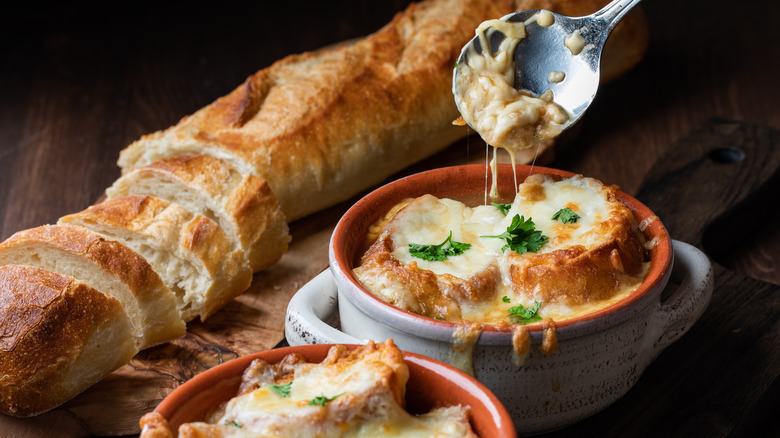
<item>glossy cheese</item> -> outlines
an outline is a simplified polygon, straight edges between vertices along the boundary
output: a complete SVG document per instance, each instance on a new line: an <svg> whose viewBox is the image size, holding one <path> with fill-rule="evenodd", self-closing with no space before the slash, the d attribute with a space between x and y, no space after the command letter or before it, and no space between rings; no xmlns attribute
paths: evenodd
<svg viewBox="0 0 780 438"><path fill-rule="evenodd" d="M197 436L201 433L211 436L240 437L389 437L394 436L417 437L473 437L466 408L458 406L443 407L419 416L410 415L401 405L408 373L401 352L390 342L379 344L371 344L350 352L336 346L322 363L308 363L299 358L287 358L277 365L255 362L244 374L241 393L232 399L209 419L208 423L191 423L180 428L180 436ZM276 384L277 392L270 386Z"/></svg>
<svg viewBox="0 0 780 438"><path fill-rule="evenodd" d="M516 290L528 290L534 287L513 285L513 270L547 256L566 269L566 255L572 247L585 254L597 253L627 233L640 244L644 239L629 210L614 197L614 191L595 179L577 176L561 180L541 175L532 175L521 186L506 216L491 204L472 208L452 199L440 199L427 195L414 200L398 212L386 225L377 241L388 248L390 259L398 262L411 272L423 271L435 275L442 294L447 295L451 285L471 279L472 284L487 285L494 288L474 295L479 299L460 299L456 304L459 310L437 315L426 314L455 322L463 320L494 324L514 322L508 316L508 309L519 304L528 307L541 300L540 317L560 320L595 311L619 300L636 288L644 274L634 272L624 276L606 269L603 276L606 280L615 276L617 285L612 291L601 291L598 300L567 299L558 297L545 301L533 293L517 293ZM386 258L378 257L379 245L375 244L355 271L357 278L373 293L397 306L419 313L426 307L421 301L430 297L431 290L415 283L417 277L400 274L397 266L390 270ZM515 214L533 220L535 227L550 239L536 251L518 254L510 249L502 250L506 240L486 236L499 235L506 231ZM461 255L451 256L445 261L429 261L411 256L408 244L441 244L451 232L455 241L473 245ZM562 208L568 208L580 215L576 223L563 223L552 218ZM482 279L490 266L494 266L500 278L494 285ZM587 261L585 268L574 262L570 263L571 275L576 277L593 264ZM617 256L607 247L609 261ZM453 300L457 293L447 297Z"/></svg>

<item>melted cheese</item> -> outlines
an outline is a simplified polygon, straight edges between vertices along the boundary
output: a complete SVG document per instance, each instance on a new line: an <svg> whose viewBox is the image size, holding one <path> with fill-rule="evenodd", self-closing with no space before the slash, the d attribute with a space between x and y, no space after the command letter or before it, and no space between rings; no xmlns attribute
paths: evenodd
<svg viewBox="0 0 780 438"><path fill-rule="evenodd" d="M510 264L539 255L581 246L587 251L604 243L603 225L626 207L610 196L610 190L595 179L577 176L558 181L533 175L522 184L506 217L491 205L471 208L457 201L426 195L410 203L389 222L384 231L391 236L394 247L391 256L406 266L415 265L440 277L450 275L467 282L486 270L489 266L497 264L501 279L493 289L480 295L481 299L465 300L452 304L460 308L452 322L469 321L487 324L513 324L507 309L519 305L531 308L536 300L536 296L514 293L511 282ZM362 265L355 269L356 277L376 295L397 306L420 314L419 297L414 296L414 285L407 284L404 279L380 266ZM622 283L614 293L605 299L589 300L581 304L568 304L564 301L543 303L539 310L540 317L559 321L590 313L615 303L631 293L641 282L642 273L637 280ZM505 231L516 214L533 220L536 229L550 239L536 251L518 255L510 249L502 250L506 240L486 236L499 235ZM409 243L426 244L438 244L446 239L451 230L455 241L472 244L471 248L461 255L449 257L447 261L427 261L411 256L408 250ZM564 223L551 219L561 208L569 208L580 216L576 223ZM554 327L548 335L550 344L554 343Z"/></svg>
<svg viewBox="0 0 780 438"><path fill-rule="evenodd" d="M527 90L518 90L514 88L515 67L513 58L515 49L521 40L526 37L526 25L536 20L542 27L551 25L555 18L547 11L541 11L524 22L515 23L499 20L490 20L481 24L475 32L482 52L477 52L473 44L469 45L465 63L459 65L453 90L458 108L462 117L488 144L515 152L560 134L563 126L569 119L568 113L553 101L553 93L549 90L537 97ZM489 42L494 32L500 32L504 37L495 53L489 50Z"/></svg>
<svg viewBox="0 0 780 438"><path fill-rule="evenodd" d="M182 426L179 433L196 431L208 436L245 437L269 436L278 437L390 437L394 436L415 437L474 437L468 418L468 409L460 406L441 407L423 415L415 416L406 412L396 399L398 390L394 385L404 386L408 372L399 350L389 341L372 352L373 344L348 357L331 361L333 350L326 360L318 364L283 360L281 368L270 368L264 363L253 363L252 368L243 374L242 386L252 389L233 398L206 423L190 423ZM277 374L287 373L292 369L294 374L286 398L270 388ZM319 396L331 399L322 406L309 404ZM393 350L388 356L386 348Z"/></svg>

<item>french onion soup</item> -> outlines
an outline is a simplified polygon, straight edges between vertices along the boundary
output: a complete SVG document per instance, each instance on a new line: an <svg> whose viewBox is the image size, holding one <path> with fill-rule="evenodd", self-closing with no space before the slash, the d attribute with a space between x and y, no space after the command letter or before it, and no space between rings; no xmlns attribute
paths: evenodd
<svg viewBox="0 0 780 438"><path fill-rule="evenodd" d="M378 437L393 436L416 437L476 437L470 423L470 410L467 405L439 406L419 415L410 414L405 408L406 385L411 373L402 353L391 339L381 343L370 342L352 350L343 345L331 346L324 360L318 363L307 362L304 357L296 353L289 354L276 364L256 358L243 373L237 394L201 421L185 423L179 426L178 436L183 438L208 437ZM156 411L142 418L142 438L170 437L174 435L164 417Z"/></svg>
<svg viewBox="0 0 780 438"><path fill-rule="evenodd" d="M543 174L529 175L520 185L513 203L470 206L456 200L424 195L398 204L369 229L369 239L372 243L354 270L356 278L377 297L399 308L434 319L458 323L466 322L506 327L538 322L548 325L602 309L624 298L641 284L647 271L649 246L631 210L616 198L616 190L595 179L577 175L566 178ZM524 342L519 330L517 343Z"/></svg>

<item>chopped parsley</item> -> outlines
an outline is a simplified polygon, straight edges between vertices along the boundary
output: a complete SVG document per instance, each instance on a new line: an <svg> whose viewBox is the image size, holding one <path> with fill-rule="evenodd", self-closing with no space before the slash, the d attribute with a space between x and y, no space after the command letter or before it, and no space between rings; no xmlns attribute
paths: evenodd
<svg viewBox="0 0 780 438"><path fill-rule="evenodd" d="M515 215L511 223L505 232L499 235L485 236L481 237L498 238L505 239L507 243L502 249L502 251L508 248L520 254L527 252L535 252L545 243L550 239L546 236L542 235L541 231L534 229L535 225L530 216L527 221L523 216Z"/></svg>
<svg viewBox="0 0 780 438"><path fill-rule="evenodd" d="M508 303L511 302L510 298L508 296L504 296L503 295L502 300L504 303Z"/></svg>
<svg viewBox="0 0 780 438"><path fill-rule="evenodd" d="M515 324L526 324L542 320L541 316L537 313L542 302L534 301L533 307L526 308L522 305L518 305L510 308L508 311L510 317Z"/></svg>
<svg viewBox="0 0 780 438"><path fill-rule="evenodd" d="M430 261L440 261L447 260L448 257L460 255L470 248L472 244L457 242L452 240L452 232L451 230L448 237L445 241L438 245L427 245L410 243L409 248L410 254L415 257Z"/></svg>
<svg viewBox="0 0 780 438"><path fill-rule="evenodd" d="M284 398L290 397L291 386L292 382L290 382L285 384L279 385L268 385L269 389L270 389L278 395Z"/></svg>
<svg viewBox="0 0 780 438"><path fill-rule="evenodd" d="M560 220L563 224L572 223L576 223L580 216L569 208L562 208L552 216L552 220Z"/></svg>
<svg viewBox="0 0 780 438"><path fill-rule="evenodd" d="M239 428L242 428L243 426L235 421L236 420L225 420L225 425L232 426Z"/></svg>
<svg viewBox="0 0 780 438"><path fill-rule="evenodd" d="M323 395L315 397L315 398L308 402L308 405L313 406L322 406L342 395L344 393L342 393L329 398Z"/></svg>
<svg viewBox="0 0 780 438"><path fill-rule="evenodd" d="M513 204L509 204L492 202L491 204L494 206L505 215L508 214L509 211L512 205Z"/></svg>

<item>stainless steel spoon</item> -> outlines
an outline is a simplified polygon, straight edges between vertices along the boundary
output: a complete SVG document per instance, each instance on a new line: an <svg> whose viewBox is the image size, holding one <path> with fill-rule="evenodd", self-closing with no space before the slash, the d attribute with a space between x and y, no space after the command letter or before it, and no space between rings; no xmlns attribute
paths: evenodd
<svg viewBox="0 0 780 438"><path fill-rule="evenodd" d="M527 90L538 96L547 90L552 90L555 102L569 113L569 120L563 128L567 128L580 119L595 97L599 83L601 54L605 43L611 31L629 10L641 0L614 0L598 12L585 17L569 17L552 12L554 23L549 26L541 26L534 20L528 20L541 10L524 11L504 16L501 20L512 22L526 22L526 37L519 42L514 53L515 76L514 89ZM465 64L469 47L473 45L478 54L482 52L476 36L464 47L454 73L453 83L454 85L461 66ZM580 35L584 44L583 50L576 55L565 43L566 39L576 33ZM503 39L501 32L493 32L490 39L491 52L495 53ZM563 79L558 82L549 80L552 72L564 73Z"/></svg>

